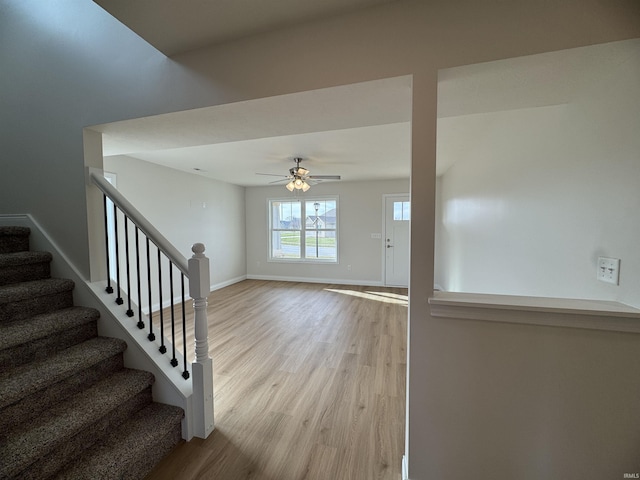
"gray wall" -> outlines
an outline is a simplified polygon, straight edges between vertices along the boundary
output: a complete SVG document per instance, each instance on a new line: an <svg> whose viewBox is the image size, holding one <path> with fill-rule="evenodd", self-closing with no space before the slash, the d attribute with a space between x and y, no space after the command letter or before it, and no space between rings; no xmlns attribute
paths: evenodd
<svg viewBox="0 0 640 480"><path fill-rule="evenodd" d="M0 5L0 29L2 36L0 89L1 95L1 117L2 173L0 181L0 213L31 213L76 263L81 272L88 276L87 214L85 200L83 145L83 127L116 120L187 108L191 104L187 98L198 85L195 77L179 65L164 57L92 2L76 1L3 1Z"/></svg>

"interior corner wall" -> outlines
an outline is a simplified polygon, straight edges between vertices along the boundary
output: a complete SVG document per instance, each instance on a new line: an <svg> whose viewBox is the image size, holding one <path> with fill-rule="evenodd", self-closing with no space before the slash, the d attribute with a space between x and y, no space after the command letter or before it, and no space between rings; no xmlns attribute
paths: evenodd
<svg viewBox="0 0 640 480"><path fill-rule="evenodd" d="M210 284L214 289L240 281L246 277L245 235L245 207L244 188L204 177L160 166L125 156L114 156L105 158L104 166L105 172L115 173L117 177L117 189L187 258L192 257L191 246L196 242L205 244L205 254L210 260Z"/></svg>
<svg viewBox="0 0 640 480"><path fill-rule="evenodd" d="M444 290L444 285L449 285L448 269L449 255L449 250L446 236L446 232L442 224L442 176L436 177L435 194L435 227L434 250L434 289L439 290Z"/></svg>
<svg viewBox="0 0 640 480"><path fill-rule="evenodd" d="M632 239L640 237L640 158L640 113L640 71L640 41L635 40L604 47L609 52L607 65L594 64L586 76L593 80L575 91L569 104L471 115L468 120L478 126L480 130L472 149L461 155L438 181L439 209L437 227L436 282L448 291L552 297L579 298L618 301L640 308L640 251ZM596 280L598 256L621 258L620 285L613 285ZM464 122L468 119L443 118L438 121L443 128L450 121ZM464 129L467 135L475 129ZM509 65L507 60L496 63Z"/></svg>
<svg viewBox="0 0 640 480"><path fill-rule="evenodd" d="M268 258L269 233L268 212L268 199L277 199L298 198L281 186L246 188L247 254L247 274L249 278L280 279L294 281L315 281L331 283L370 285L382 285L384 281L383 261L384 251L384 240L380 238L371 238L371 233L383 233L383 194L409 193L409 180L398 180L355 182L330 182L316 185L304 196L312 199L313 195L324 196L338 196L339 200L338 208L339 264L317 264L270 262Z"/></svg>

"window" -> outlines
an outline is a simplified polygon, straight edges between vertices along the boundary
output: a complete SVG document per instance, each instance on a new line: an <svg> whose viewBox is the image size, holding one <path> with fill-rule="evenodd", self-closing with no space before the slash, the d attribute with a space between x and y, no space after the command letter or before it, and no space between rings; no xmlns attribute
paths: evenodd
<svg viewBox="0 0 640 480"><path fill-rule="evenodd" d="M338 238L337 231L337 218L338 202L336 197L331 198L322 198L298 200L269 200L270 230L270 260L337 263Z"/></svg>
<svg viewBox="0 0 640 480"><path fill-rule="evenodd" d="M399 201L401 202L394 201L393 206L393 221L410 221L410 201Z"/></svg>
<svg viewBox="0 0 640 480"><path fill-rule="evenodd" d="M111 240L108 242L109 264L108 266L109 276L110 274L115 282L116 270L116 260L115 243L114 238L116 240L115 229L114 205L111 199L107 198L106 203L107 228L108 238ZM104 171L103 175L107 181L115 187L117 186L117 174Z"/></svg>

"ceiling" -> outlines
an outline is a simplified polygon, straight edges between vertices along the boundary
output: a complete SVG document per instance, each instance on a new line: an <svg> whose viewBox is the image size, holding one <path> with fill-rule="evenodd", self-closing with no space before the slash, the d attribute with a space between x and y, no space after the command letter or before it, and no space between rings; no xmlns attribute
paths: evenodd
<svg viewBox="0 0 640 480"><path fill-rule="evenodd" d="M214 0L93 0L100 6L156 48L168 56L244 37L290 26L313 20L331 17L396 0Z"/></svg>
<svg viewBox="0 0 640 480"><path fill-rule="evenodd" d="M241 186L264 186L277 179L255 173L287 175L295 157L303 158L302 166L310 170L312 175L340 175L343 181L362 181L410 178L411 127L411 77L406 76L236 103L94 126L92 129L102 133L105 167L108 171L109 157L122 155Z"/></svg>
<svg viewBox="0 0 640 480"><path fill-rule="evenodd" d="M303 158L302 165L314 175L340 175L342 182L406 178L410 177L411 107L411 76L382 80L130 120L92 127L103 134L103 150L106 170L111 156L121 155L245 187L267 185L278 178L255 174L287 175L295 157ZM305 22L343 14L395 0L185 0L93 0L161 52L171 55Z"/></svg>
<svg viewBox="0 0 640 480"><path fill-rule="evenodd" d="M103 134L105 166L110 156L123 155L242 186L268 185L274 178L256 175L262 173L287 175L295 157L302 157L304 166L317 175L341 175L344 181L410 177L411 149L411 77L407 76L155 116L92 127ZM438 109L437 174L441 175L462 155L472 151L486 129L501 122L501 116L520 110L526 116L530 109L570 103L575 93L594 80L589 66L619 61L615 43L446 69L439 72ZM239 38L269 30L372 6L390 0L269 0L267 9L264 0L177 1L173 0L93 0L166 55Z"/></svg>

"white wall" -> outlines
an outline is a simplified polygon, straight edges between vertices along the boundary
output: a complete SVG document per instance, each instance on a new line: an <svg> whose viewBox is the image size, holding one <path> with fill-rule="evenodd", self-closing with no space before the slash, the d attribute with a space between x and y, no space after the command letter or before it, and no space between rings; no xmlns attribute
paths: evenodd
<svg viewBox="0 0 640 480"><path fill-rule="evenodd" d="M465 323L440 322L430 316L428 301L433 282L437 76L439 69L640 36L640 13L637 0L561 0L546 2L482 0L424 1L400 0L351 14L244 39L167 60L89 0L5 0L0 3L0 67L0 144L2 148L0 187L0 213L32 213L87 277L89 268L82 128L129 118L409 74L413 76L412 157L412 259L410 301L407 449L410 479L455 478L495 479L477 459L491 459L495 468L509 467L513 478L524 478L550 455L537 440L508 430L511 417L535 414L530 403L518 398L507 404L495 402L505 392L492 390L494 371L476 368L478 355L466 354L464 341L468 333L477 334L496 363L515 365L526 358L528 367L522 370L522 381L545 378L539 361L574 365L582 360L563 348L569 339L562 336L553 352L507 350L510 327L465 330ZM450 381L467 371L488 399L476 410L477 418L491 417L507 440L519 438L517 454L506 456L493 442L475 442L473 457L464 441L475 431L473 425L458 422L455 429L439 420L455 417L459 405L440 400ZM632 359L615 355L617 348L604 333L594 333L591 346L603 356L613 355L612 364L620 381L634 385L640 375ZM606 438L618 448L614 461L624 469L625 459L638 457L616 438L616 428L636 420L625 412L638 406L633 395L626 397L625 409L609 418ZM592 403L590 397L568 397L582 409L586 422L598 417L604 399ZM562 453L567 462L590 465L583 449L568 442ZM539 425L553 428L559 418L550 409L538 414ZM580 370L583 381L597 384L603 377L589 373L589 361ZM563 478L563 472L552 469L545 472L547 478ZM636 335L624 335L624 341L639 347ZM523 335L538 336L539 328L529 327ZM437 447L446 438L447 451ZM553 389L553 384L541 381L544 388ZM464 402L464 408L474 408L474 403ZM451 352L457 353L452 365ZM619 476L620 469L608 476Z"/></svg>
<svg viewBox="0 0 640 480"><path fill-rule="evenodd" d="M191 247L194 242L205 243L206 253L210 260L210 284L214 289L246 278L245 235L245 207L244 188L153 164L125 156L105 157L104 170L117 174L117 188L187 259L192 256Z"/></svg>
<svg viewBox="0 0 640 480"><path fill-rule="evenodd" d="M426 411L439 411L439 415L430 418L429 427L439 434L429 436L421 447L425 455L436 462L432 465L433 476L410 476L410 478L455 480L467 478L535 480L580 478L594 480L622 478L622 474L640 472L640 424L637 413L637 400L640 395L639 363L637 358L638 336L612 332L451 319L433 318L438 334L426 339L424 346L438 359L437 363L427 364L420 374L435 380L430 385L433 389L423 405Z"/></svg>
<svg viewBox="0 0 640 480"><path fill-rule="evenodd" d="M436 252L436 282L449 291L613 300L640 307L640 252L634 239L640 237L640 156L640 102L640 40L590 48L594 59L606 58L606 62L593 62L584 74L587 79L574 84L571 101L566 104L439 119L440 130L455 127L474 139L473 148L457 150L456 162L439 180L438 248ZM620 285L616 286L596 280L597 256L621 258ZM508 73L510 61L499 61L493 65ZM575 57L584 56L584 49L576 49ZM448 136L446 142L456 143L456 136Z"/></svg>
<svg viewBox="0 0 640 480"><path fill-rule="evenodd" d="M383 258L384 254L383 239L371 239L371 233L383 233L383 194L409 193L409 180L359 182L333 182L315 185L303 196L310 198L314 195L337 195L339 199L339 264L316 264L268 262L268 199L296 198L282 186L262 187L251 187L246 189L247 246L247 273L250 278L268 278L288 280L305 280L335 283L374 285L382 285L384 281Z"/></svg>

